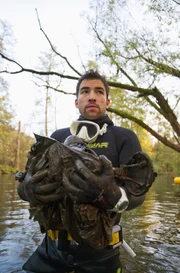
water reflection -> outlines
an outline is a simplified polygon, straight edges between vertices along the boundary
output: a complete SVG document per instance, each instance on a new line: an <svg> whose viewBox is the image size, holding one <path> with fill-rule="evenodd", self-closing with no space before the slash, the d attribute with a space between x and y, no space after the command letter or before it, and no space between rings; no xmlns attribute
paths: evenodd
<svg viewBox="0 0 180 273"><path fill-rule="evenodd" d="M39 232L38 225L28 219L29 215L28 210L28 203L21 201L18 196L16 191L18 183L14 181L14 177L11 175L1 175L0 178L0 243L0 273L22 272L21 267L26 259L32 252L35 249L41 238L41 234Z"/></svg>
<svg viewBox="0 0 180 273"><path fill-rule="evenodd" d="M143 205L139 208L123 214L123 225L125 232L124 236L126 237L129 243L133 248L137 255L135 259L133 260L124 253L122 258L126 273L128 272L135 273L141 272L156 273L162 272L173 273L178 273L180 265L180 189L179 185L174 185L171 178L165 179L163 177L159 177L148 193L147 198Z"/></svg>
<svg viewBox="0 0 180 273"><path fill-rule="evenodd" d="M122 223L124 231L124 238L137 254L133 260L121 247L121 259L124 269L123 273L177 273L179 272L180 264L180 186L173 184L173 179L169 177L159 177L148 193L146 200L142 206L134 210L124 213L122 219ZM21 201L18 196L16 190L18 184L12 175L1 175L0 178L0 264L0 273L8 273L23 272L21 266L34 250L41 241L43 236L40 234L38 224L28 219L29 215L28 210L28 203Z"/></svg>

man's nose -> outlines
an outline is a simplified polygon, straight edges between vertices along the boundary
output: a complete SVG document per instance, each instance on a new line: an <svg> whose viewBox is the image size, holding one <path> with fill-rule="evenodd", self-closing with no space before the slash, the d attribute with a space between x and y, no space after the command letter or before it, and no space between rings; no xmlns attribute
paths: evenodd
<svg viewBox="0 0 180 273"><path fill-rule="evenodd" d="M94 91L92 91L94 90L90 91L89 96L89 101L96 101L96 95Z"/></svg>

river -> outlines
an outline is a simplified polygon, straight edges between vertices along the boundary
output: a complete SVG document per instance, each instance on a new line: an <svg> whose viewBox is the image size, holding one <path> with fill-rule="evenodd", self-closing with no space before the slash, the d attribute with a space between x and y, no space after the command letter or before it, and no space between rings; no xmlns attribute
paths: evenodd
<svg viewBox="0 0 180 273"><path fill-rule="evenodd" d="M159 176L149 191L145 201L141 207L128 212L123 213L122 217L123 235L125 241L129 244L136 254L136 258L131 258L125 250L121 246L121 259L123 267L123 273L180 273L180 185L173 184L173 177ZM35 249L42 239L37 222L29 220L28 203L22 201L18 196L16 190L18 182L14 180L14 176L10 175L0 175L0 273L15 273L24 272L21 268L22 265Z"/></svg>

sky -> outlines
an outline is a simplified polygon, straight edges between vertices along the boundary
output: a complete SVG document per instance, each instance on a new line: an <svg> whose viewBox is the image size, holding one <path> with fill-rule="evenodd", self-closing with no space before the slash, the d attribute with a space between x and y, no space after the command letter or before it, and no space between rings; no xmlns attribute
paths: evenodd
<svg viewBox="0 0 180 273"><path fill-rule="evenodd" d="M11 51L7 51L8 55L27 68L37 68L39 61L38 59L41 53L49 50L50 46L48 42L39 27L36 11L37 9L41 24L43 29L50 39L52 43L63 56L67 56L70 63L81 71L81 59L87 61L91 47L93 46L93 40L88 32L88 27L86 17L87 12L91 14L89 7L90 0L14 0L0 0L0 19L7 22L11 27L16 40L13 44ZM40 91L33 82L36 79L29 73L22 73L14 75L2 74L9 84L9 91L14 117L14 125L17 129L18 121L21 121L21 127L23 132L33 136L33 132L37 134L44 134L42 124L44 121L42 114L36 114L38 107L34 104L40 95ZM56 93L52 100L56 100L57 118L57 128L61 128L69 126L71 122L78 117L78 112L74 105L75 96L63 95ZM75 92L76 81L68 81L62 88L71 92ZM133 21L140 25L141 19L140 13L135 11ZM163 80L163 85L168 86L171 82L167 76L167 81ZM49 128L49 135L55 130L54 123ZM8 69L8 62L4 62ZM130 6L136 10L135 5ZM79 52L82 55L80 60Z"/></svg>
<svg viewBox="0 0 180 273"><path fill-rule="evenodd" d="M16 42L13 41L12 52L8 52L8 55L27 68L36 68L39 63L38 58L43 51L48 51L50 47L44 35L40 30L37 18L36 9L37 9L41 24L43 29L57 49L62 55L67 56L69 61L75 66L80 68L79 49L81 54L81 58L87 58L90 42L87 30L87 21L82 16L89 9L89 1L87 0L36 0L0 0L0 19L7 22L11 26ZM35 101L38 97L39 91L33 82L34 78L30 73L22 73L13 75L2 74L9 84L9 93L14 115L15 125L17 127L18 121L21 121L22 130L26 133L32 135L34 131L37 134L41 133L37 123L43 122L42 117L38 117L34 115L36 110ZM78 113L74 106L74 96L56 94L57 102L56 107L61 110L58 114L57 123L58 128L68 127L72 121L77 118ZM70 92L75 92L75 87L76 81L72 82L68 82L68 88ZM9 64L6 61L6 66Z"/></svg>

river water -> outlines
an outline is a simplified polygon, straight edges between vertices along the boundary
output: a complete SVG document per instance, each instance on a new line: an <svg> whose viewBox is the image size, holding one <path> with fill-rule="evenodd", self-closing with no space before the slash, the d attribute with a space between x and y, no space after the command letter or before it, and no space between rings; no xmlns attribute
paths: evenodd
<svg viewBox="0 0 180 273"><path fill-rule="evenodd" d="M149 191L145 201L142 206L138 208L123 214L122 219L123 232L124 240L129 244L136 254L136 258L131 258L127 252L121 246L121 259L123 267L123 273L180 273L180 185L173 184L173 177L159 176ZM18 182L14 180L14 176L10 175L0 175L0 273L7 273L24 272L21 267L28 257L31 255L43 238L39 231L38 224L28 219L29 215L28 210L28 204L19 199L16 190Z"/></svg>

